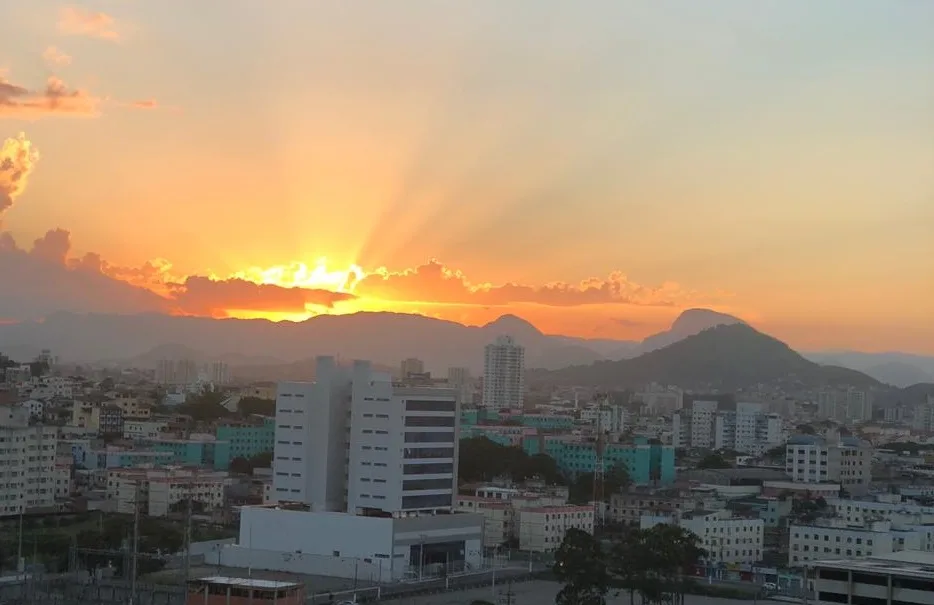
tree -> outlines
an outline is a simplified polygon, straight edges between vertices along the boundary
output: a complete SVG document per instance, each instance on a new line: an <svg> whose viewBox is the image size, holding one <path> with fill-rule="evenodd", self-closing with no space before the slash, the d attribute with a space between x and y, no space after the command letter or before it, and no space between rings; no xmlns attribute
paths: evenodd
<svg viewBox="0 0 934 605"><path fill-rule="evenodd" d="M254 414L266 416L275 416L275 401L256 397L242 397L238 403L237 408L239 414L246 416Z"/></svg>
<svg viewBox="0 0 934 605"><path fill-rule="evenodd" d="M498 444L485 437L475 437L460 440L458 475L461 480L468 482L490 481L498 477L507 476L514 481L520 482L537 476L549 483L564 483L563 477L552 459L545 455L530 456L520 448Z"/></svg>
<svg viewBox="0 0 934 605"><path fill-rule="evenodd" d="M556 605L604 605L609 587L609 577L605 554L599 541L593 535L573 527L565 535L564 539L555 554L554 573L564 584L555 601Z"/></svg>
<svg viewBox="0 0 934 605"><path fill-rule="evenodd" d="M682 601L690 581L690 568L706 553L699 547L699 538L691 532L670 524L660 524L644 530L634 529L624 534L611 548L609 566L616 584L629 592L631 605L635 603L635 593L639 593L643 604L649 605L660 604L666 601Z"/></svg>
<svg viewBox="0 0 934 605"><path fill-rule="evenodd" d="M230 473L245 474L251 474L253 470L249 460L241 455L230 460L229 469Z"/></svg>
<svg viewBox="0 0 934 605"><path fill-rule="evenodd" d="M722 469L731 468L732 466L720 453L712 452L701 459L696 468L701 469Z"/></svg>
<svg viewBox="0 0 934 605"><path fill-rule="evenodd" d="M575 504L586 504L594 499L594 473L581 473L571 484L569 490L569 500ZM631 481L627 467L622 464L617 464L607 471L604 478L604 488L603 492L606 497L619 492L630 485Z"/></svg>

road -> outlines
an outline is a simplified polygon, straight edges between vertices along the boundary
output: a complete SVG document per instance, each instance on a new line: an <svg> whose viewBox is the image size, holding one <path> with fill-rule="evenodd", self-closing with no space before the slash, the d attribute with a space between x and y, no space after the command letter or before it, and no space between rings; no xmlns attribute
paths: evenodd
<svg viewBox="0 0 934 605"><path fill-rule="evenodd" d="M498 605L506 603L505 594L510 586L500 584L495 591L488 587L466 591L429 595L405 599L406 605L469 605L476 600L485 600ZM513 596L512 605L551 605L561 588L561 583L546 581L516 583L511 586ZM685 595L685 605L740 605L749 601L691 595ZM607 605L631 605L628 594L618 596L610 596L607 600ZM637 596L636 603L640 602Z"/></svg>

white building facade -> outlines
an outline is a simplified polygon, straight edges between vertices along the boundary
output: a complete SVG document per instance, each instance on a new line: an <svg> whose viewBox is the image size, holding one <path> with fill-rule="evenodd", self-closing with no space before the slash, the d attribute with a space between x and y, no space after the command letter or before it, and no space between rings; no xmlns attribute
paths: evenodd
<svg viewBox="0 0 934 605"><path fill-rule="evenodd" d="M348 458L347 512L355 513L367 509L376 509L388 512L428 512L451 509L456 488L456 474L460 413L455 389L407 386L403 383L394 383L389 373L373 372L369 362L359 361L354 364Z"/></svg>
<svg viewBox="0 0 934 605"><path fill-rule="evenodd" d="M786 472L791 476L793 481L799 483L839 483L843 489L853 495L861 495L868 492L871 481L872 448L869 444L858 439L850 437L832 439L811 435L804 435L791 438L786 445Z"/></svg>
<svg viewBox="0 0 934 605"><path fill-rule="evenodd" d="M18 406L0 406L0 517L16 515L25 511L54 505L56 493L56 461L58 428L53 426L30 425L29 409Z"/></svg>
<svg viewBox="0 0 934 605"><path fill-rule="evenodd" d="M494 343L488 344L485 348L482 405L487 408L500 409L522 409L523 405L525 386L525 349L508 336L499 336Z"/></svg>

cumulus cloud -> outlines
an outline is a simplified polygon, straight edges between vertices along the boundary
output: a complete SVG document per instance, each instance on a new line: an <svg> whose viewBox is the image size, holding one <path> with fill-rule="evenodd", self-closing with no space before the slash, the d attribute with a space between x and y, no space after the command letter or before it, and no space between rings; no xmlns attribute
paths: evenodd
<svg viewBox="0 0 934 605"><path fill-rule="evenodd" d="M105 13L92 11L76 6L71 5L61 8L57 27L62 34L83 36L112 41L118 41L120 37L116 29L116 20L111 16Z"/></svg>
<svg viewBox="0 0 934 605"><path fill-rule="evenodd" d="M137 109L157 109L159 106L157 101L153 99L149 99L147 100L140 100L129 103L129 107L130 106Z"/></svg>
<svg viewBox="0 0 934 605"><path fill-rule="evenodd" d="M613 272L606 278L592 278L576 284L558 282L537 286L516 283L494 284L472 284L462 272L445 267L441 262L433 260L416 268L399 272L391 272L383 268L365 276L354 285L353 292L361 296L400 301L413 301L492 305L506 305L512 303L531 303L559 307L615 303L652 306L673 306L689 298L692 293L684 291L675 283L666 283L656 287L645 286L631 281L621 272Z"/></svg>
<svg viewBox="0 0 934 605"><path fill-rule="evenodd" d="M29 176L39 159L39 154L32 144L26 137L24 133L20 133L17 137L6 139L0 147L0 222L2 222L2 214L13 205L15 198L21 194L25 188ZM3 88L4 82L0 79L0 108L2 108Z"/></svg>
<svg viewBox="0 0 934 605"><path fill-rule="evenodd" d="M237 278L219 280L201 276L190 276L183 283L170 285L172 298L177 304L180 311L198 315L225 316L231 311L258 311L292 313L305 313L309 306L333 307L336 303L354 298L353 294L336 292L328 290L260 284Z"/></svg>
<svg viewBox="0 0 934 605"><path fill-rule="evenodd" d="M70 235L67 230L53 229L35 241L31 249L21 249L9 233L0 233L0 282L17 286L6 289L0 299L0 317L19 319L39 318L57 311L109 313L166 312L170 309L169 301L147 289L134 286L101 273L70 265L65 262L70 250Z"/></svg>
<svg viewBox="0 0 934 605"><path fill-rule="evenodd" d="M64 115L87 116L97 115L101 99L83 90L71 89L60 79L54 76L48 78L44 90L33 91L0 77L0 118L35 118L47 115Z"/></svg>
<svg viewBox="0 0 934 605"><path fill-rule="evenodd" d="M49 46L43 53L43 58L49 67L56 67L69 65L73 61L71 57L54 46Z"/></svg>

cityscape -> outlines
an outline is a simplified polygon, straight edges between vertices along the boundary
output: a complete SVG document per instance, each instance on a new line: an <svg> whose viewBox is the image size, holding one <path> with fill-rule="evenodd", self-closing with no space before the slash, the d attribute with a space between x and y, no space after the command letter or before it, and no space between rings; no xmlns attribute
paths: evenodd
<svg viewBox="0 0 934 605"><path fill-rule="evenodd" d="M934 78L934 1L915 0L714 0L536 0L432 2L30 0L0 4L0 605L664 605L718 605L769 602L809 605L934 605Z"/></svg>

